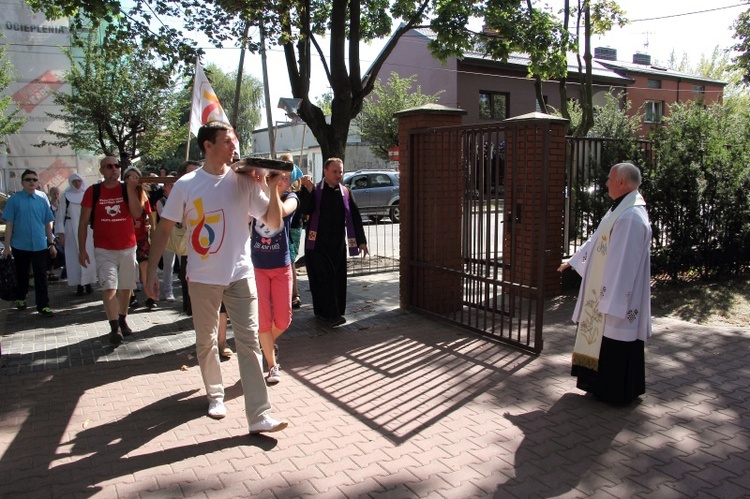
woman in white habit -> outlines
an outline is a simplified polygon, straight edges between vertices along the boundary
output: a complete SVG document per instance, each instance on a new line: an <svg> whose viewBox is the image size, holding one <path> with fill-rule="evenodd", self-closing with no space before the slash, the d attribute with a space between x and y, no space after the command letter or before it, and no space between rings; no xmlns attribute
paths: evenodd
<svg viewBox="0 0 750 499"><path fill-rule="evenodd" d="M76 294L80 296L84 294L93 292L92 284L97 281L95 261L93 262L94 254L92 228L88 229L89 233L86 240L87 252L93 263L86 268L82 268L78 260L78 242L77 237L81 208L81 201L87 186L82 177L78 173L73 173L68 178L69 186L62 195L56 215L55 227L59 244L65 248L65 262L68 286L77 286Z"/></svg>

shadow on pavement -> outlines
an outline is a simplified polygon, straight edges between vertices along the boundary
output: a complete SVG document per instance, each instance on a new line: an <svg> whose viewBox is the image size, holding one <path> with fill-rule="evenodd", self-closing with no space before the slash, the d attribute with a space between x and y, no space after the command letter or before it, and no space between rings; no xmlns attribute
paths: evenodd
<svg viewBox="0 0 750 499"><path fill-rule="evenodd" d="M134 379L143 375L162 374L165 383L177 376L173 356L151 357L145 361L129 361L91 367L89 376L77 376L78 385L71 387L66 381L71 377L44 373L25 378L26 390L15 390L16 397L4 400L0 415L1 421L18 421L19 426L0 460L0 474L3 483L0 496L28 495L31 489L37 497L58 497L62 496L89 497L101 491L103 487L95 485L111 479L170 464L223 449L248 446L267 451L275 448L276 440L272 438L247 436L220 438L197 444L195 438L185 438L185 444L165 450L159 444L149 444L158 437L194 420L205 419L209 425L212 421L205 416L206 405L198 370L184 380L195 387L144 405L140 390L148 390L147 386L138 386ZM131 404L136 408L120 420L114 417L118 410L97 407L95 413L100 420L85 420L77 405L83 394L111 384L114 391L96 402L106 405ZM240 383L227 388L227 400L241 396ZM80 419L82 430L71 435L66 429L75 419ZM152 482L146 480L141 484L135 484L136 490L147 491Z"/></svg>
<svg viewBox="0 0 750 499"><path fill-rule="evenodd" d="M297 348L284 355L285 369L301 383L347 412L394 443L403 443L515 374L533 361L536 357L464 332L451 326L435 323L430 328L418 327L424 320L420 315L396 310L377 317L382 325L374 325L359 334L341 334L339 329L315 338L298 339ZM388 323L399 323L398 328L389 327Z"/></svg>

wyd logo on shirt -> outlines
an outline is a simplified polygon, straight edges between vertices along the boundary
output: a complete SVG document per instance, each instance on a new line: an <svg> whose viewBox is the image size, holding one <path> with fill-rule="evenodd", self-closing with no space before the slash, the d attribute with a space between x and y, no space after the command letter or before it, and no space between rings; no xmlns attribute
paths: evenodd
<svg viewBox="0 0 750 499"><path fill-rule="evenodd" d="M220 249L223 243L225 219L221 210L205 213L203 207L202 199L194 201L195 212L188 220L192 230L190 239L190 243L194 251L203 259L207 258L211 254L217 253Z"/></svg>

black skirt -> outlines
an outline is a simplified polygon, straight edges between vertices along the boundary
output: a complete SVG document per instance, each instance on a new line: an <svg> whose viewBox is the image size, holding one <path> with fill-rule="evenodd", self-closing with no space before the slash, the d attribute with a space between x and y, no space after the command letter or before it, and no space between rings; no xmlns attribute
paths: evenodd
<svg viewBox="0 0 750 499"><path fill-rule="evenodd" d="M607 402L618 405L628 404L641 395L645 393L645 363L644 342L640 340L629 342L620 341L604 337L602 342L599 359L599 370L595 371L584 367L574 365L571 370L571 374L577 377L577 387Z"/></svg>

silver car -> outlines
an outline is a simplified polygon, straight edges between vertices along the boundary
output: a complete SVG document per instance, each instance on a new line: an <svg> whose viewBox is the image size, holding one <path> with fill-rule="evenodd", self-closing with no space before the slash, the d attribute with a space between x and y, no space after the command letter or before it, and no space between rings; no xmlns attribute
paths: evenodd
<svg viewBox="0 0 750 499"><path fill-rule="evenodd" d="M389 217L393 223L399 223L400 219L399 204L399 172L392 170L362 170L345 174L343 183L349 188L362 215L367 216L374 221L378 221L381 217Z"/></svg>

